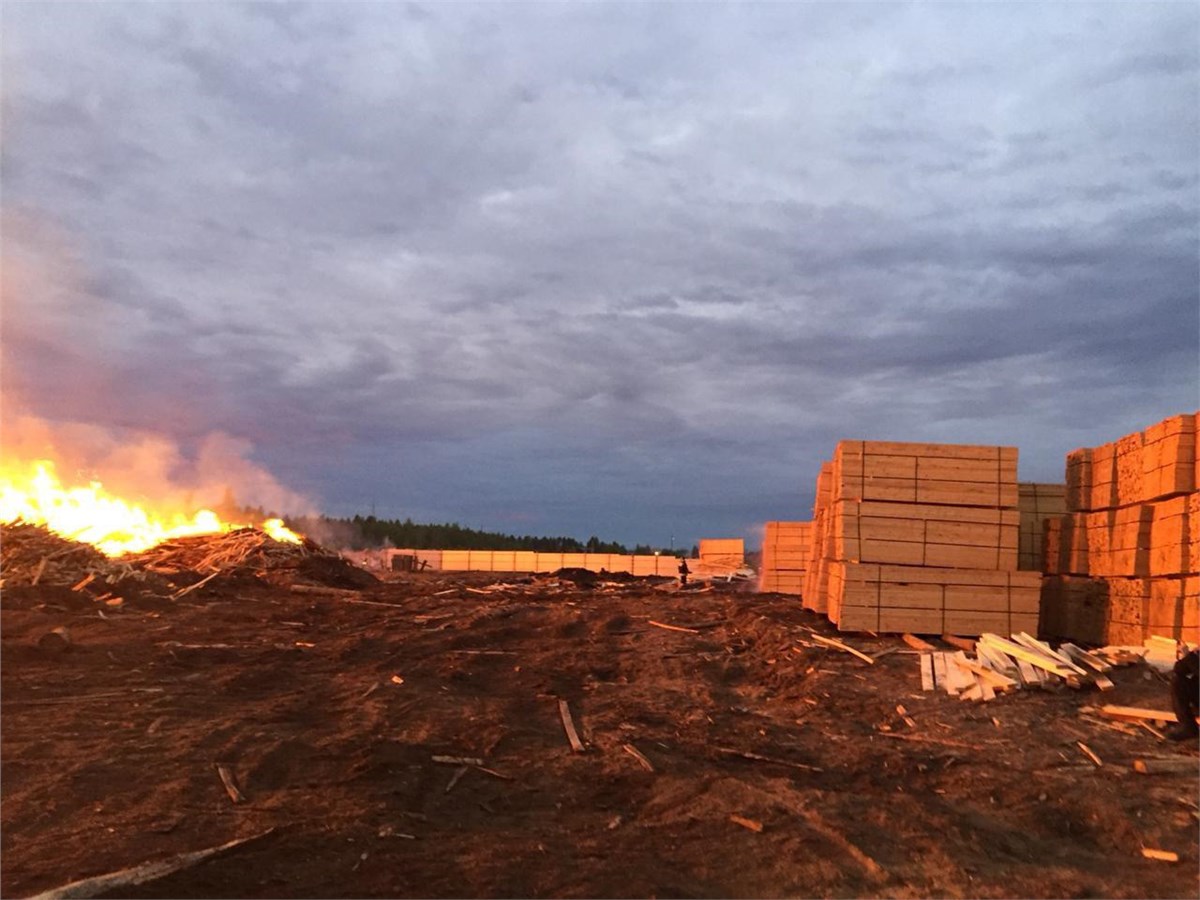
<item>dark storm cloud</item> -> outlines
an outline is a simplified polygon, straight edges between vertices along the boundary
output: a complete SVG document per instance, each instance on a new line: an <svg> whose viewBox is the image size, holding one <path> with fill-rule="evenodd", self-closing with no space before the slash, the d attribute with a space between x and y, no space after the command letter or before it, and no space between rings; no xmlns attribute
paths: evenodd
<svg viewBox="0 0 1200 900"><path fill-rule="evenodd" d="M366 509L480 525L661 542L743 530L767 518L805 517L817 468L841 437L1019 444L1024 478L1060 479L1066 450L1111 439L1197 405L1200 88L1199 13L1192 5L681 5L123 4L6 6L4 36L5 387L47 417L160 429L185 442L217 429L249 439L277 476L335 513Z"/></svg>

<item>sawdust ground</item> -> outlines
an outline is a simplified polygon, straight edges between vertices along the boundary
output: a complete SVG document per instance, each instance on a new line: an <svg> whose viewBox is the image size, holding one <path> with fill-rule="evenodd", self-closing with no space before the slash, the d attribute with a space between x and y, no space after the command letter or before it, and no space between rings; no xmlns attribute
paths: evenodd
<svg viewBox="0 0 1200 900"><path fill-rule="evenodd" d="M274 828L268 836L123 894L150 897L1088 897L1196 897L1197 775L1140 776L1128 771L1135 756L1196 756L1196 746L1161 743L1147 731L1127 735L1080 719L1079 707L1102 701L1167 708L1167 685L1142 666L1114 670L1112 693L1022 691L981 705L920 691L916 658L895 638L848 637L867 653L900 647L871 666L845 653L796 645L812 629L832 635L829 624L785 597L729 591L666 593L643 581L603 589L546 580L475 594L496 576L407 575L363 592L367 605L254 581L220 579L170 605L135 599L101 619L94 603L61 587L11 588L1 598L0 892L16 896ZM56 626L69 626L73 645L63 654L38 649L37 638ZM558 700L566 699L586 750L572 753L559 716ZM485 770L433 762L434 755L479 757ZM215 766L227 766L245 801L230 801ZM1176 865L1141 858L1142 846L1176 850ZM1105 763L1097 769L1075 742L1084 741ZM697 633L661 630L649 620L693 628ZM654 767L650 772L624 746L634 746Z"/></svg>

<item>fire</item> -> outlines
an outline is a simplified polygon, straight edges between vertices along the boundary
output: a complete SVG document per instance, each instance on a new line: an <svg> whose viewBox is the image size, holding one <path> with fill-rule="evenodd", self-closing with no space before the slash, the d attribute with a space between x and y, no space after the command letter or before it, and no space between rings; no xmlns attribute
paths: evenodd
<svg viewBox="0 0 1200 900"><path fill-rule="evenodd" d="M203 509L189 515L157 513L107 493L100 482L93 481L84 486L67 487L62 484L51 461L39 460L30 464L5 462L0 468L0 522L24 521L43 525L63 537L91 544L110 557L139 552L172 538L230 531L250 524L224 522L213 510ZM301 538L286 527L280 519L269 519L256 526L278 541L301 544Z"/></svg>

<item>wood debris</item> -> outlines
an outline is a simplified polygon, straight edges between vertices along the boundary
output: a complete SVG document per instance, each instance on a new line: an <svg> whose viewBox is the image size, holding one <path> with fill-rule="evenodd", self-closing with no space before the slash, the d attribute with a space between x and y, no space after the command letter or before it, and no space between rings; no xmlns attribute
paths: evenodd
<svg viewBox="0 0 1200 900"><path fill-rule="evenodd" d="M628 743L622 745L622 749L637 760L640 765L648 772L655 772L654 768L650 760L633 745Z"/></svg>
<svg viewBox="0 0 1200 900"><path fill-rule="evenodd" d="M232 802L236 804L245 802L245 798L238 788L228 767L219 763L216 767L218 774L226 791Z"/></svg>
<svg viewBox="0 0 1200 900"><path fill-rule="evenodd" d="M1132 765L1133 769L1142 774L1174 774L1179 773L1200 774L1200 762L1196 758L1182 757L1171 757L1167 758L1145 758L1135 759Z"/></svg>
<svg viewBox="0 0 1200 900"><path fill-rule="evenodd" d="M868 655L840 641L822 636L814 632L811 637L820 643L855 656L871 664L875 664L875 659Z"/></svg>
<svg viewBox="0 0 1200 900"><path fill-rule="evenodd" d="M1081 741L1077 741L1076 743L1080 750L1098 767L1102 767L1103 764L1100 758L1085 744Z"/></svg>
<svg viewBox="0 0 1200 900"><path fill-rule="evenodd" d="M733 823L741 826L756 833L761 833L764 827L762 822L744 817L732 813L728 819Z"/></svg>
<svg viewBox="0 0 1200 900"><path fill-rule="evenodd" d="M667 624L652 620L648 620L647 624L660 628L668 630L693 634L697 634L701 633L697 629L686 627Z"/></svg>
<svg viewBox="0 0 1200 900"><path fill-rule="evenodd" d="M561 720L569 742L573 751L577 753L584 752L585 748L578 735L566 700L560 699L558 703Z"/></svg>
<svg viewBox="0 0 1200 900"><path fill-rule="evenodd" d="M975 659L970 658L965 650L949 653L933 650L919 654L919 669L923 691L941 690L965 700L988 701L997 694L1026 687L1046 688L1064 684L1073 688L1094 685L1103 692L1115 686L1105 673L1117 665L1124 665L1141 659L1140 653L1124 653L1125 648L1109 647L1088 651L1068 642L1056 649L1024 632L1007 638L988 633L983 633L975 644ZM1144 718L1174 720L1172 715L1155 713Z"/></svg>
<svg viewBox="0 0 1200 900"><path fill-rule="evenodd" d="M202 850L178 854L157 862L147 863L104 875L83 879L36 895L30 900L71 900L75 898L89 898L120 890L161 878L195 865L213 856L269 835L275 830L269 829L249 837L236 839L220 845Z"/></svg>
<svg viewBox="0 0 1200 900"><path fill-rule="evenodd" d="M1143 847L1141 851L1142 856L1149 859L1171 862L1178 862L1179 858L1178 854L1172 851Z"/></svg>
<svg viewBox="0 0 1200 900"><path fill-rule="evenodd" d="M1175 713L1171 711L1116 705L1104 705L1095 710L1099 715L1110 718L1129 720L1133 721L1144 720L1172 723L1178 721Z"/></svg>
<svg viewBox="0 0 1200 900"><path fill-rule="evenodd" d="M722 754L738 756L746 759L814 772L823 772L821 768L814 766L766 756L752 752L723 747L714 747L715 751Z"/></svg>

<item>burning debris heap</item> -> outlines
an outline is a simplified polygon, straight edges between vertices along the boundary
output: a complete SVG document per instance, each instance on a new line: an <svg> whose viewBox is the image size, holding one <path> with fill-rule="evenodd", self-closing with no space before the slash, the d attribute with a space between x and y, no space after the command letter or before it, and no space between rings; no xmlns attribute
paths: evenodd
<svg viewBox="0 0 1200 900"><path fill-rule="evenodd" d="M165 588L169 599L177 599L219 577L254 578L277 584L305 583L341 587L362 587L375 582L374 577L306 538L299 543L281 542L254 527L169 540L142 552L109 558L90 545L69 540L51 532L45 526L19 521L0 524L0 582L3 586L62 585L80 589L91 584L110 587L129 582L139 582L154 595Z"/></svg>

